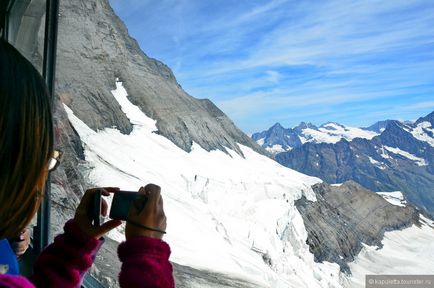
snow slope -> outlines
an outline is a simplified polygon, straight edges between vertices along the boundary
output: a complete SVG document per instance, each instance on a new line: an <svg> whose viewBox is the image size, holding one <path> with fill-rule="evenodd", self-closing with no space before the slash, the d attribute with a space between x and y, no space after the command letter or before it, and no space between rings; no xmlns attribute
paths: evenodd
<svg viewBox="0 0 434 288"><path fill-rule="evenodd" d="M395 154L400 155L410 160L415 161L418 166L426 166L428 165L424 159L416 156L408 152L395 147L384 146L385 149Z"/></svg>
<svg viewBox="0 0 434 288"><path fill-rule="evenodd" d="M338 265L333 263L316 263L306 243L307 233L301 217L293 202L303 196L315 202L315 196L310 186L321 181L317 178L310 177L284 167L272 160L253 151L249 148L240 146L245 158L228 149L229 154L219 151L207 152L195 143L190 154L179 148L166 138L152 132L157 130L154 120L150 119L128 100L127 93L120 82L116 82L116 89L112 93L133 125L133 132L127 136L110 127L96 133L74 115L73 111L64 105L70 121L80 136L90 168L87 172L88 179L96 186L117 186L127 190L133 190L152 182L161 186L168 223L166 241L170 243L172 250L171 261L194 268L224 274L263 287L352 287L364 279L363 273L374 271L394 272L394 260L403 267L410 256L416 249L426 249L431 258L416 264L431 267L434 238L434 233L425 226L421 228L413 227L406 230L387 233L384 243L384 252L367 250L351 266L355 276L350 279L340 273ZM389 253L397 247L405 257L399 258L397 251L389 262L383 254L384 261L377 261L368 255L375 253ZM123 241L123 234L115 230L109 236L118 241ZM421 242L412 233L422 238Z"/></svg>
<svg viewBox="0 0 434 288"><path fill-rule="evenodd" d="M391 204L396 206L405 207L407 203L402 192L398 191L393 191L395 192L377 192L377 194L378 194Z"/></svg>
<svg viewBox="0 0 434 288"><path fill-rule="evenodd" d="M395 275L399 274L410 275L421 275L425 274L432 275L434 271L434 223L421 215L422 223L421 227L414 226L400 231L396 231L386 232L382 243L384 248L380 249L377 247L365 245L365 246L353 262L349 264L352 274L346 286L349 287L360 288L365 287L365 274L388 275Z"/></svg>
<svg viewBox="0 0 434 288"><path fill-rule="evenodd" d="M320 126L319 128L314 125L302 122L297 127L285 129L278 123L277 123L267 130L253 134L252 137L257 143L271 153L276 154L281 152L290 151L291 149L299 147L307 142L316 143L336 143L343 139L350 141L356 138L360 138L371 139L379 134L373 131L364 129L346 126L336 123L327 123Z"/></svg>
<svg viewBox="0 0 434 288"><path fill-rule="evenodd" d="M427 142L430 145L434 147L434 128L430 122L426 121L420 123L413 129L409 128L410 132L417 139L421 141ZM432 135L430 137L429 133L430 134Z"/></svg>
<svg viewBox="0 0 434 288"><path fill-rule="evenodd" d="M315 200L315 195L309 186L320 181L287 168L241 145L245 158L230 150L229 155L219 151L207 152L195 143L190 153L184 152L167 139L152 132L156 130L155 121L144 115L139 108L130 103L121 82L117 82L113 94L134 127L131 135L124 135L114 128L95 132L88 127L65 105L70 121L79 134L84 146L86 159L92 167L89 172L88 179L97 186L117 186L123 189L135 190L151 182L161 185L168 223L166 240L172 245L171 261L195 268L218 272L251 282L263 287L339 287L340 274L338 265L329 263L316 263L306 244L307 235L301 216L294 205L294 201L304 195L311 200ZM118 241L123 241L122 233L114 232L110 236Z"/></svg>
<svg viewBox="0 0 434 288"><path fill-rule="evenodd" d="M327 123L320 126L317 130L310 128L303 129L302 132L304 136L308 142L321 143L336 143L342 139L349 141L353 140L355 138L360 138L371 139L379 134L378 133L354 127L350 127L335 123Z"/></svg>

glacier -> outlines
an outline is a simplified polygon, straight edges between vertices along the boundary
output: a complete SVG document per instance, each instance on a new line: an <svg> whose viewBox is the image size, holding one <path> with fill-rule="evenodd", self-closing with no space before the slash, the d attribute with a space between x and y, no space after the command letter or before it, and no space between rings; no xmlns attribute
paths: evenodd
<svg viewBox="0 0 434 288"><path fill-rule="evenodd" d="M365 275L355 273L352 277L342 274L335 263L316 263L306 243L307 233L301 216L293 202L303 196L312 201L316 200L310 185L321 182L318 178L308 176L287 168L247 147L239 145L244 157L229 148L227 153L216 150L208 152L194 142L190 153L185 152L166 138L157 134L156 121L148 117L136 106L129 101L127 92L119 80L112 93L133 126L132 132L127 135L114 128L94 131L78 118L70 108L64 104L69 120L81 138L89 168L85 171L87 179L96 186L113 186L135 191L148 183L154 183L161 186L168 223L166 240L172 247L171 261L194 268L212 271L242 279L259 287L351 287L351 283L360 282ZM110 232L109 237L119 242L125 240L121 229Z"/></svg>

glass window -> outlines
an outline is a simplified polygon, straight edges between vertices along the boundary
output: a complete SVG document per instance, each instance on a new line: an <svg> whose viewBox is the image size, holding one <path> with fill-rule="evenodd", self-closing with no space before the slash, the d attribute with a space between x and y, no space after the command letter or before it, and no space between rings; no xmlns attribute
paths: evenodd
<svg viewBox="0 0 434 288"><path fill-rule="evenodd" d="M6 31L2 31L5 35L7 40L21 52L34 66L42 75L45 36L46 0L10 0L7 6L10 9L6 16L7 23L5 27ZM37 218L36 214L29 227L33 238L33 247L37 253L39 247L45 244L40 242L40 234L36 233ZM20 261L21 271L22 275L29 275L33 261L32 257L34 257L33 253L27 253L24 260ZM45 221L44 228L50 224ZM44 213L42 215L47 216Z"/></svg>
<svg viewBox="0 0 434 288"><path fill-rule="evenodd" d="M13 45L42 73L45 27L46 0L15 0L9 14L8 23L8 41Z"/></svg>

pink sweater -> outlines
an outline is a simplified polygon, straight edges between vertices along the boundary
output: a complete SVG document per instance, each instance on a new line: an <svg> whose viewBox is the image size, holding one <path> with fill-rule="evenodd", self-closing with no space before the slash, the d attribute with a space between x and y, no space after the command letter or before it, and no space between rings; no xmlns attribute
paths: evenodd
<svg viewBox="0 0 434 288"><path fill-rule="evenodd" d="M22 276L0 275L0 287L21 287L25 288L36 287L60 287L64 288L73 287L80 287L85 273L92 265L96 254L103 243L103 240L98 240L83 234L73 220L69 220L65 225L64 229L65 233L60 235L55 238L54 243L50 244L40 255L37 260L34 267L34 274L30 280ZM119 257L122 262L122 266L119 277L120 287L157 287L170 288L175 287L172 271L172 267L168 259L170 255L170 249L169 245L161 240L145 237L136 237L120 244L118 248Z"/></svg>

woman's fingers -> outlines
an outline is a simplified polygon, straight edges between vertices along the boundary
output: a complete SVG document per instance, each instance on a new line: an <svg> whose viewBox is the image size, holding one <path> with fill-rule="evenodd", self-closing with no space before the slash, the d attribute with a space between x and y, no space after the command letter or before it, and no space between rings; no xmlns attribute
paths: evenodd
<svg viewBox="0 0 434 288"><path fill-rule="evenodd" d="M81 229L84 233L97 239L101 237L106 233L119 225L123 222L116 220L112 220L107 222L100 226L94 226L92 223L92 214L94 207L92 206L92 202L97 193L101 193L102 196L107 196L120 190L119 188L115 187L105 187L101 188L96 188L88 189L83 196L75 214L75 220ZM108 211L108 206L107 202L103 199L101 199L101 215L106 216Z"/></svg>
<svg viewBox="0 0 434 288"><path fill-rule="evenodd" d="M119 189L121 188L115 187L105 187L101 188L98 188L102 190L101 191L102 195L107 196L111 195L110 194L110 193L114 193L121 190Z"/></svg>
<svg viewBox="0 0 434 288"><path fill-rule="evenodd" d="M136 211L139 213L130 213L125 232L127 239L134 236L146 236L161 239L164 233L166 226L166 221L164 213L160 186L153 184L149 184L140 188L138 193L145 194L146 198L140 197L137 198L137 204L144 204L146 205L136 205L132 211ZM139 206L143 209L137 209ZM146 201L146 204L143 202Z"/></svg>
<svg viewBox="0 0 434 288"><path fill-rule="evenodd" d="M79 207L80 209L80 206L86 208L90 203L92 197L95 193L102 192L100 193L104 196L108 196L112 193L114 193L120 190L119 188L115 187L106 187L102 188L94 188L86 190L85 194L83 196L79 205ZM101 207L102 209L104 208L102 207Z"/></svg>
<svg viewBox="0 0 434 288"><path fill-rule="evenodd" d="M96 234L102 236L110 231L115 228L122 224L122 221L120 220L109 220L100 226L96 227L94 227L95 231Z"/></svg>
<svg viewBox="0 0 434 288"><path fill-rule="evenodd" d="M149 214L151 211L155 211L158 207L158 203L160 198L161 198L161 190L160 186L153 184L149 184L144 187L140 188L138 193L141 194L146 195L146 197L137 197L134 207L137 215Z"/></svg>
<svg viewBox="0 0 434 288"><path fill-rule="evenodd" d="M158 208L162 210L163 210L163 197L161 197L161 194L158 201Z"/></svg>
<svg viewBox="0 0 434 288"><path fill-rule="evenodd" d="M107 216L108 209L108 205L106 201L104 200L106 199L101 199L101 215L103 216Z"/></svg>
<svg viewBox="0 0 434 288"><path fill-rule="evenodd" d="M157 185L153 184L149 184L145 186L145 191L149 198L149 201L152 202L157 202L161 195L161 187Z"/></svg>

